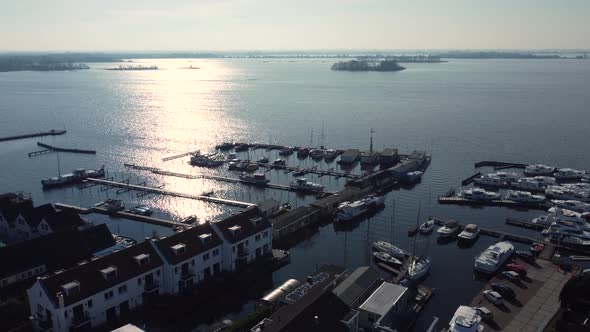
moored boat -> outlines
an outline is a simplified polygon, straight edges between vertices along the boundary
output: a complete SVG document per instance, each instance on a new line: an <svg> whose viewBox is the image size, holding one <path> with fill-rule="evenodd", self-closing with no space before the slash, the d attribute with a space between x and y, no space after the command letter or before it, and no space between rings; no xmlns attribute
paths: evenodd
<svg viewBox="0 0 590 332"><path fill-rule="evenodd" d="M407 254L404 250L394 245L389 242L381 240L377 241L375 241L372 246L374 250L384 252L392 256L397 258L404 259Z"/></svg>
<svg viewBox="0 0 590 332"><path fill-rule="evenodd" d="M325 186L320 184L308 181L304 178L300 178L295 181L290 183L289 187L294 190L317 193L317 192L321 192L324 190Z"/></svg>
<svg viewBox="0 0 590 332"><path fill-rule="evenodd" d="M585 171L573 169L571 168L560 168L562 169L557 169L554 174L554 177L559 180L575 180L580 179L585 175Z"/></svg>
<svg viewBox="0 0 590 332"><path fill-rule="evenodd" d="M435 226L434 220L432 219L430 219L420 225L418 229L419 232L423 234L427 234L432 232Z"/></svg>
<svg viewBox="0 0 590 332"><path fill-rule="evenodd" d="M380 251L375 251L377 252L373 252L373 256L378 260L382 261L388 264L394 265L398 265L398 266L403 264L402 262L391 255L387 253Z"/></svg>
<svg viewBox="0 0 590 332"><path fill-rule="evenodd" d="M258 173L252 174L242 173L239 177L242 182L261 186L264 186L270 182L270 180L266 178L265 174L263 173Z"/></svg>
<svg viewBox="0 0 590 332"><path fill-rule="evenodd" d="M76 169L72 173L68 174L60 175L56 177L49 178L41 180L42 185L44 189L79 183L89 178L100 178L105 176L105 169L104 164L100 169L96 170Z"/></svg>
<svg viewBox="0 0 590 332"><path fill-rule="evenodd" d="M450 220L446 222L445 223L442 227L437 230L437 233L442 237L449 237L455 234L459 229L459 225L457 221L453 220Z"/></svg>
<svg viewBox="0 0 590 332"><path fill-rule="evenodd" d="M475 259L474 266L474 270L485 273L494 273L511 257L514 252L515 248L511 243L507 241L502 241L504 242L499 242L489 247L478 256Z"/></svg>
<svg viewBox="0 0 590 332"><path fill-rule="evenodd" d="M505 199L508 200L521 203L538 204L545 202L545 197L541 195L534 195L529 192L525 191L515 191L509 190L506 195Z"/></svg>
<svg viewBox="0 0 590 332"><path fill-rule="evenodd" d="M418 259L414 258L410 264L408 268L407 275L408 279L415 281L421 279L427 275L430 269L431 263L430 258L424 257Z"/></svg>
<svg viewBox="0 0 590 332"><path fill-rule="evenodd" d="M361 216L370 211L379 207L384 204L384 196L370 195L366 197L356 201L350 202L344 202L340 204L336 210L335 215L335 220L340 222L345 221L351 220L357 217Z"/></svg>
<svg viewBox="0 0 590 332"><path fill-rule="evenodd" d="M524 174L528 176L549 175L550 175L555 171L555 167L541 164L531 164L533 165L528 165L525 167Z"/></svg>

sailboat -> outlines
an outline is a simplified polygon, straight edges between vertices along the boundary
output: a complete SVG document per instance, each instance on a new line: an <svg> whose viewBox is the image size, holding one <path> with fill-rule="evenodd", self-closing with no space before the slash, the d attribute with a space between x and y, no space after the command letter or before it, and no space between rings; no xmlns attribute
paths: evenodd
<svg viewBox="0 0 590 332"><path fill-rule="evenodd" d="M392 243L382 240L375 241L372 246L375 251L379 252L383 252L392 256L399 259L405 259L407 254L404 250L392 244L393 240L393 227L390 235ZM392 203L393 210L391 220L391 228L394 224L395 206L395 200Z"/></svg>
<svg viewBox="0 0 590 332"><path fill-rule="evenodd" d="M414 238L414 242L412 256L412 260L408 268L407 275L408 279L414 281L419 280L427 275L430 269L431 262L429 257L424 257L417 258L415 254L416 250L416 238L418 237ZM416 227L418 227L418 223L420 219L420 208L419 206L418 216L416 222Z"/></svg>

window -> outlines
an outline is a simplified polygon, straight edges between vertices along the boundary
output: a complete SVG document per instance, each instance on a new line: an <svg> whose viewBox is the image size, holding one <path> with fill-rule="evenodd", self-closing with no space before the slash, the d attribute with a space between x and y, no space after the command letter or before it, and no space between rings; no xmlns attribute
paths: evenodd
<svg viewBox="0 0 590 332"><path fill-rule="evenodd" d="M127 286L125 285L123 285L119 287L118 290L119 294L123 294L123 293L127 292Z"/></svg>
<svg viewBox="0 0 590 332"><path fill-rule="evenodd" d="M236 248L234 245L232 248L232 252L236 253L235 252Z"/></svg>
<svg viewBox="0 0 590 332"><path fill-rule="evenodd" d="M212 253L213 256L217 256L219 254L219 250L218 249L214 249Z"/></svg>
<svg viewBox="0 0 590 332"><path fill-rule="evenodd" d="M64 312L64 316L67 320L68 316L68 312L66 309Z"/></svg>
<svg viewBox="0 0 590 332"><path fill-rule="evenodd" d="M160 270L157 270L156 272L156 276L160 276Z"/></svg>
<svg viewBox="0 0 590 332"><path fill-rule="evenodd" d="M140 287L142 283L142 279L140 278L137 279L137 283Z"/></svg>
<svg viewBox="0 0 590 332"><path fill-rule="evenodd" d="M203 260L206 261L208 260L210 255L208 254L210 253L205 253L203 256Z"/></svg>
<svg viewBox="0 0 590 332"><path fill-rule="evenodd" d="M191 260L191 266L194 266L195 264L195 260L193 260L195 259Z"/></svg>
<svg viewBox="0 0 590 332"><path fill-rule="evenodd" d="M263 238L267 238L268 236L268 230L263 233Z"/></svg>
<svg viewBox="0 0 590 332"><path fill-rule="evenodd" d="M32 271L28 271L27 275L29 276L27 277L31 277L32 275Z"/></svg>
<svg viewBox="0 0 590 332"><path fill-rule="evenodd" d="M43 312L43 307L39 304L37 304L37 312Z"/></svg>
<svg viewBox="0 0 590 332"><path fill-rule="evenodd" d="M256 242L260 241L261 237L261 235L259 234L255 236L255 240Z"/></svg>
<svg viewBox="0 0 590 332"><path fill-rule="evenodd" d="M178 274L178 267L175 267L174 270L175 274Z"/></svg>
<svg viewBox="0 0 590 332"><path fill-rule="evenodd" d="M93 304L92 300L88 300L87 305L89 308L92 308Z"/></svg>
<svg viewBox="0 0 590 332"><path fill-rule="evenodd" d="M112 298L113 296L114 295L112 289L111 291L105 292L104 295L105 300L108 300Z"/></svg>

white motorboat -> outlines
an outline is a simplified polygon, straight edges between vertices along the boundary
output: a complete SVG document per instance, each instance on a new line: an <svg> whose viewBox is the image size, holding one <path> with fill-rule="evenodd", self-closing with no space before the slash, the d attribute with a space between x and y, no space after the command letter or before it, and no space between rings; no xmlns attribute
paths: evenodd
<svg viewBox="0 0 590 332"><path fill-rule="evenodd" d="M447 328L446 332L480 332L484 331L484 327L481 322L482 318L479 313L479 311L472 307L466 306L459 306L449 323L448 330Z"/></svg>
<svg viewBox="0 0 590 332"><path fill-rule="evenodd" d="M470 241L476 239L480 232L480 231L479 227L475 224L468 224L460 234L459 232L458 238L464 240Z"/></svg>
<svg viewBox="0 0 590 332"><path fill-rule="evenodd" d="M323 159L327 151L321 148L314 148L316 149L312 149L309 153L310 157L315 160L319 160Z"/></svg>
<svg viewBox="0 0 590 332"><path fill-rule="evenodd" d="M209 168L221 166L224 162L224 159L222 155L204 155L199 152L198 152L190 157L190 164L194 166L205 167L211 167Z"/></svg>
<svg viewBox="0 0 590 332"><path fill-rule="evenodd" d="M462 191L462 196L466 199L470 200L483 201L497 200L501 199L501 194L496 192L487 191L483 189L479 188L471 188L473 189L469 189Z"/></svg>
<svg viewBox="0 0 590 332"><path fill-rule="evenodd" d="M420 181L422 177L423 173L422 171L415 171L411 172L407 172L405 177L404 180L409 183L416 183Z"/></svg>
<svg viewBox="0 0 590 332"><path fill-rule="evenodd" d="M423 234L427 234L433 231L435 224L433 219L430 219L428 220L419 226L418 231Z"/></svg>
<svg viewBox="0 0 590 332"><path fill-rule="evenodd" d="M332 149L327 149L324 156L324 160L328 161L332 161L338 156L338 152L336 150Z"/></svg>
<svg viewBox="0 0 590 332"><path fill-rule="evenodd" d="M528 177L522 178L517 181L512 183L511 185L513 188L530 191L544 191L547 186L554 185L556 181L555 178L544 176L538 176L534 177Z"/></svg>
<svg viewBox="0 0 590 332"><path fill-rule="evenodd" d="M511 256L514 252L515 248L510 242L504 241L503 242L499 242L491 246L484 251L477 257L475 259L474 270L479 271L485 273L493 273L497 271Z"/></svg>
<svg viewBox="0 0 590 332"><path fill-rule="evenodd" d="M387 253L381 251L377 251L373 253L373 255L376 259L392 265L400 265L404 264L402 262L391 255Z"/></svg>
<svg viewBox="0 0 590 332"><path fill-rule="evenodd" d="M408 268L407 275L408 279L413 280L418 280L422 278L427 275L430 269L431 264L431 260L426 257L418 259L414 258L410 264Z"/></svg>
<svg viewBox="0 0 590 332"><path fill-rule="evenodd" d="M516 202L524 203L539 204L544 202L545 201L545 197L541 195L534 195L529 192L525 191L515 191L509 190L506 195L505 199L510 200Z"/></svg>
<svg viewBox="0 0 590 332"><path fill-rule="evenodd" d="M508 184L505 180L495 176L489 175L482 175L481 177L474 179L475 184L482 186L497 187L503 187L508 185Z"/></svg>
<svg viewBox="0 0 590 332"><path fill-rule="evenodd" d="M294 151L293 147L284 147L279 151L279 155L283 156L287 156L293 154L294 152Z"/></svg>
<svg viewBox="0 0 590 332"><path fill-rule="evenodd" d="M103 205L107 211L108 213L112 213L124 210L125 206L120 199L110 199L110 198L106 200L100 205Z"/></svg>
<svg viewBox="0 0 590 332"><path fill-rule="evenodd" d="M344 202L340 204L336 210L335 215L336 221L347 221L355 218L364 214L373 209L375 209L384 204L385 197L383 196L370 195L360 200L349 202Z"/></svg>
<svg viewBox="0 0 590 332"><path fill-rule="evenodd" d="M41 180L42 185L44 189L66 185L78 183L89 178L99 178L105 176L105 166L103 165L100 169L94 170L89 170L81 168L73 171L72 173L60 175L56 177L49 178Z"/></svg>
<svg viewBox="0 0 590 332"><path fill-rule="evenodd" d="M573 200L552 200L553 204L554 204L558 207L570 210L577 212L590 212L590 204L579 201Z"/></svg>
<svg viewBox="0 0 590 332"><path fill-rule="evenodd" d="M379 251L384 252L394 257L404 259L407 254L405 251L398 247L386 241L379 240L381 241L375 241L373 244L373 249Z"/></svg>
<svg viewBox="0 0 590 332"><path fill-rule="evenodd" d="M545 195L550 198L564 200L576 200L585 202L590 201L590 190L583 188L577 187L572 185L568 186L565 185L561 186L549 186L545 191Z"/></svg>
<svg viewBox="0 0 590 332"><path fill-rule="evenodd" d="M304 191L309 192L315 192L313 193L322 192L325 188L325 186L317 183L307 181L305 178L300 178L295 181L290 183L289 187L294 190Z"/></svg>
<svg viewBox="0 0 590 332"><path fill-rule="evenodd" d="M269 158L265 156L264 156L261 158L256 162L261 163L267 164L268 162L269 164Z"/></svg>
<svg viewBox="0 0 590 332"><path fill-rule="evenodd" d="M437 230L437 233L442 237L448 237L454 235L459 229L459 225L457 221L453 220L450 220L446 222L445 223L442 227Z"/></svg>
<svg viewBox="0 0 590 332"><path fill-rule="evenodd" d="M265 186L266 184L270 182L270 180L266 178L265 174L263 173L258 173L252 174L242 173L239 177L242 182L261 186Z"/></svg>
<svg viewBox="0 0 590 332"><path fill-rule="evenodd" d="M551 175L555 171L555 167L541 164L532 164L534 165L529 165L525 167L524 174L529 175L527 176L547 175Z"/></svg>
<svg viewBox="0 0 590 332"><path fill-rule="evenodd" d="M286 160L282 159L275 159L277 160L273 161L273 165L276 166L286 166Z"/></svg>
<svg viewBox="0 0 590 332"><path fill-rule="evenodd" d="M574 180L582 178L585 174L585 171L573 169L571 168L560 168L562 169L557 169L555 173L554 172L554 177L559 180Z"/></svg>

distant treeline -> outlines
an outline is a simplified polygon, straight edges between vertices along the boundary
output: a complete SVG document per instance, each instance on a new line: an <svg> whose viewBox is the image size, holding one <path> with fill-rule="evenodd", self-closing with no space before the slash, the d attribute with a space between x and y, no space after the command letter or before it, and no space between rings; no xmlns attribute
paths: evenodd
<svg viewBox="0 0 590 332"><path fill-rule="evenodd" d="M489 52L457 51L453 51L455 52L441 53L437 54L438 57L443 58L468 59L559 59L565 57L555 54L534 54L530 53L508 52L501 52L493 51Z"/></svg>
<svg viewBox="0 0 590 332"><path fill-rule="evenodd" d="M396 62L398 61L390 60L377 61L365 60L349 60L351 61L339 62L335 63L331 68L332 70L345 71L400 71L406 68L401 66Z"/></svg>

